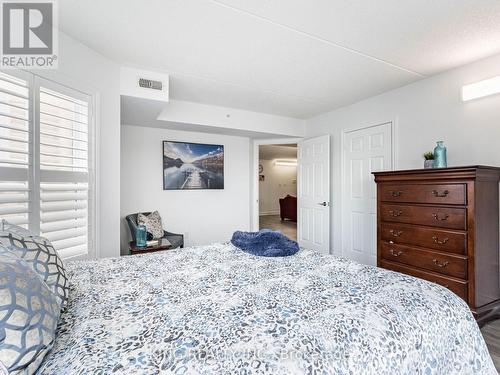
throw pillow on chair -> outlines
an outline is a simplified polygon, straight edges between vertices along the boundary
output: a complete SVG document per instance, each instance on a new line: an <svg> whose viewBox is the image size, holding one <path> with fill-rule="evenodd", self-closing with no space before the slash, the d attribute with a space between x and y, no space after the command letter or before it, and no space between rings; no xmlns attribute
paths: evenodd
<svg viewBox="0 0 500 375"><path fill-rule="evenodd" d="M158 212L159 211L155 211L147 216L141 213L138 214L137 223L145 226L147 231L152 237L152 239L159 239L164 236L164 232L161 217Z"/></svg>

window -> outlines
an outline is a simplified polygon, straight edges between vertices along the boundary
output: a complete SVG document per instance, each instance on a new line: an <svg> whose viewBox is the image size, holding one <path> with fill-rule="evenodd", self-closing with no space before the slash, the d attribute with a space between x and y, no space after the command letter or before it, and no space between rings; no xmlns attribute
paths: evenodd
<svg viewBox="0 0 500 375"><path fill-rule="evenodd" d="M92 185L93 170L92 117L91 97L83 93L27 73L6 74L0 73L0 217L38 233L50 240L63 258L92 254L92 208L94 200Z"/></svg>
<svg viewBox="0 0 500 375"><path fill-rule="evenodd" d="M29 83L25 80L5 75L0 73L0 202L0 216L12 222L26 227L29 223L29 187L30 141L31 135L30 128L29 93Z"/></svg>

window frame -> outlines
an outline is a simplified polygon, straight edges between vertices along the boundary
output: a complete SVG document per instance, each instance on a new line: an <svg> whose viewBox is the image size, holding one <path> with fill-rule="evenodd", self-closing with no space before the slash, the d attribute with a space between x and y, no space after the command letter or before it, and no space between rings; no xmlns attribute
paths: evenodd
<svg viewBox="0 0 500 375"><path fill-rule="evenodd" d="M41 178L40 161L40 87L46 88L88 102L88 183L87 210L87 253L68 257L64 259L85 259L97 257L98 227L97 223L98 213L97 171L98 159L98 142L96 120L97 94L91 90L80 89L81 85L77 85L73 81L69 84L57 82L44 76L21 70L10 70L3 73L26 81L29 89L29 118L28 122L29 136L28 142L29 146L28 178L29 199L28 208L28 229L39 235L41 218L40 195ZM53 171L45 171L50 173Z"/></svg>

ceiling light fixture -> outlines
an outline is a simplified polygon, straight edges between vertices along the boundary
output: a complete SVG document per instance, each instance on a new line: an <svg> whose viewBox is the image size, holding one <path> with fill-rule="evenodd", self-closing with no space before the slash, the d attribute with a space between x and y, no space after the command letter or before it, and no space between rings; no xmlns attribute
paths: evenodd
<svg viewBox="0 0 500 375"><path fill-rule="evenodd" d="M477 82L472 84L466 85L462 87L462 100L467 101L483 97L500 93L500 75L489 79Z"/></svg>
<svg viewBox="0 0 500 375"><path fill-rule="evenodd" d="M293 159L295 160L276 160L275 163L276 166L297 166L297 160Z"/></svg>

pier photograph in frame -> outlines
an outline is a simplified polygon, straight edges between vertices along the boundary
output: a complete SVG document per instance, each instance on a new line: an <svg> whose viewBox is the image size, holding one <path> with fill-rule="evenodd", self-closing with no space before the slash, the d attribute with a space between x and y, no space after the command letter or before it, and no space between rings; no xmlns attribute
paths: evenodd
<svg viewBox="0 0 500 375"><path fill-rule="evenodd" d="M169 141L163 141L163 190L188 190L211 189L224 189L224 146L220 145Z"/></svg>

